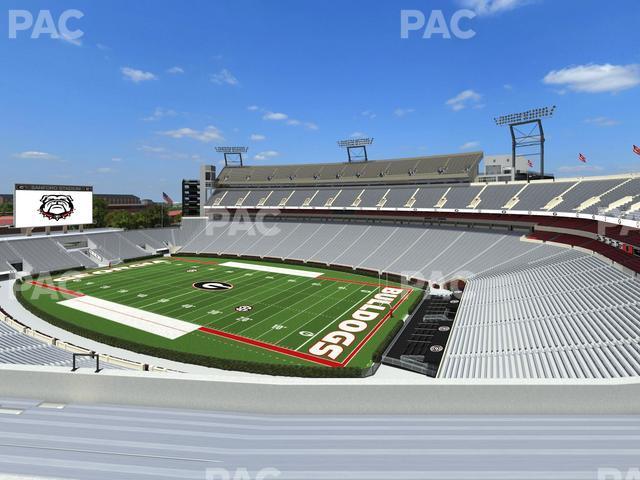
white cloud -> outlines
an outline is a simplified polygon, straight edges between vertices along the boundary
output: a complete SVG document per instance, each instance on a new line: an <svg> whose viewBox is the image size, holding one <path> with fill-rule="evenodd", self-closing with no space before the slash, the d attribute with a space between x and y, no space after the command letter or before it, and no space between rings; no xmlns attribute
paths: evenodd
<svg viewBox="0 0 640 480"><path fill-rule="evenodd" d="M247 110L251 111L255 111L259 110L259 107L256 105L251 105L247 107Z"/></svg>
<svg viewBox="0 0 640 480"><path fill-rule="evenodd" d="M460 146L460 150L468 150L476 148L480 146L480 142L476 141L469 141Z"/></svg>
<svg viewBox="0 0 640 480"><path fill-rule="evenodd" d="M469 89L463 91L451 99L447 100L446 104L454 111L459 111L467 108L470 104L474 104L478 106L481 99L482 95L473 90Z"/></svg>
<svg viewBox="0 0 640 480"><path fill-rule="evenodd" d="M578 165L562 166L557 169L558 172L563 173L579 173L600 172L604 168L596 165L587 165L581 164L583 165Z"/></svg>
<svg viewBox="0 0 640 480"><path fill-rule="evenodd" d="M112 50L106 45L101 43L97 43L96 46L99 50L106 51Z"/></svg>
<svg viewBox="0 0 640 480"><path fill-rule="evenodd" d="M255 134L251 134L250 139L253 141L262 141L266 140L266 136L261 134L257 134L253 133Z"/></svg>
<svg viewBox="0 0 640 480"><path fill-rule="evenodd" d="M14 157L24 159L52 160L58 159L58 157L49 153L40 151L25 151L20 153L14 154Z"/></svg>
<svg viewBox="0 0 640 480"><path fill-rule="evenodd" d="M112 173L114 170L112 168L108 167L100 167L97 169L97 173L103 174Z"/></svg>
<svg viewBox="0 0 640 480"><path fill-rule="evenodd" d="M362 116L369 119L373 119L377 117L377 114L369 110L364 110L366 111L361 112L361 116Z"/></svg>
<svg viewBox="0 0 640 480"><path fill-rule="evenodd" d="M239 82L235 76L227 69L222 69L219 73L210 75L211 82L221 85L225 84L233 86L238 86Z"/></svg>
<svg viewBox="0 0 640 480"><path fill-rule="evenodd" d="M267 112L263 115L263 119L266 120L281 121L286 120L289 118L286 114L279 112Z"/></svg>
<svg viewBox="0 0 640 480"><path fill-rule="evenodd" d="M163 147L156 147L147 145L143 145L138 148L138 150L147 153L162 153L166 151L167 150Z"/></svg>
<svg viewBox="0 0 640 480"><path fill-rule="evenodd" d="M414 112L416 110L413 108L396 108L393 113L396 117L403 117L409 114Z"/></svg>
<svg viewBox="0 0 640 480"><path fill-rule="evenodd" d="M214 126L208 126L202 130L197 130L189 128L180 128L180 129L158 132L158 134L177 139L188 138L207 143L214 141L221 141L225 139L218 128Z"/></svg>
<svg viewBox="0 0 640 480"><path fill-rule="evenodd" d="M135 83L139 83L145 81L155 80L157 79L156 75L150 72L147 72L129 67L121 67L121 72L125 78Z"/></svg>
<svg viewBox="0 0 640 480"><path fill-rule="evenodd" d="M262 116L263 120L272 121L280 121L285 123L290 126L303 126L310 130L318 130L319 128L317 124L313 122L307 121L302 121L298 119L292 118L287 114L281 112L277 112L262 110L258 107L254 105L251 106L247 109L253 111L261 110L261 112L264 112Z"/></svg>
<svg viewBox="0 0 640 480"><path fill-rule="evenodd" d="M80 47L82 46L82 42L81 38L72 38L67 35L63 34L60 34L57 38L62 41L69 44L75 46Z"/></svg>
<svg viewBox="0 0 640 480"><path fill-rule="evenodd" d="M516 9L525 5L533 3L533 0L462 0L460 3L465 7L472 10L479 15L490 15Z"/></svg>
<svg viewBox="0 0 640 480"><path fill-rule="evenodd" d="M609 92L616 93L640 85L640 65L636 64L625 65L597 64L588 64L569 67L559 70L555 70L548 73L542 81L546 84L563 86L573 91L588 93L596 93Z"/></svg>
<svg viewBox="0 0 640 480"><path fill-rule="evenodd" d="M182 74L184 73L184 69L182 67L178 66L173 66L167 70L167 73L172 74Z"/></svg>
<svg viewBox="0 0 640 480"><path fill-rule="evenodd" d="M588 118L584 120L584 123L591 124L600 127L610 127L615 126L621 124L617 120L606 117L595 117L593 118Z"/></svg>
<svg viewBox="0 0 640 480"><path fill-rule="evenodd" d="M165 109L161 107L156 107L153 113L149 116L143 118L144 121L156 121L166 117L171 117L177 115L177 112L171 109Z"/></svg>
<svg viewBox="0 0 640 480"><path fill-rule="evenodd" d="M513 86L510 84L504 84L503 87L504 89L509 91L513 90Z"/></svg>
<svg viewBox="0 0 640 480"><path fill-rule="evenodd" d="M265 160L279 156L279 152L272 150L268 150L270 151L266 151L260 152L254 156L255 161L256 160Z"/></svg>

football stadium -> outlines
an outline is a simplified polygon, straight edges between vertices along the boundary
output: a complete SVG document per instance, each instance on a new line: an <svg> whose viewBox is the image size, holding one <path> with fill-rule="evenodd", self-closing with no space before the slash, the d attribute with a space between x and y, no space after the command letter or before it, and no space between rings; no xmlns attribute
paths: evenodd
<svg viewBox="0 0 640 480"><path fill-rule="evenodd" d="M0 451L0 480L267 480L640 480L640 144L637 119L640 66L628 46L638 43L639 5L629 0L610 6L611 24L603 25L599 9L573 0L438 0L429 6L347 3L247 0L181 4L151 0L52 6L41 0L7 12L9 34L0 47L9 62L1 98L11 119L0 147Z"/></svg>
<svg viewBox="0 0 640 480"><path fill-rule="evenodd" d="M360 377L373 376L381 363L439 378L585 379L634 377L640 372L638 333L638 221L634 213L640 206L640 177L633 174L607 177L476 182L482 152L341 163L265 166L227 166L221 170L203 207L204 217L184 217L181 226L161 229L57 233L5 239L0 245L6 277L18 278L13 287L22 308L60 328L108 345L171 360L233 370L291 376Z"/></svg>

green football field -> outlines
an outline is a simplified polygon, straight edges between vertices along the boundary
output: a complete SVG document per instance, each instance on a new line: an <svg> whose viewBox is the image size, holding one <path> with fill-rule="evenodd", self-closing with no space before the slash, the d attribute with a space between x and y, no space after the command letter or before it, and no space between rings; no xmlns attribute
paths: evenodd
<svg viewBox="0 0 640 480"><path fill-rule="evenodd" d="M255 366L308 366L326 369L355 368L363 371L372 365L374 353L406 314L421 292L398 284L380 282L377 278L305 266L234 259L172 257L141 261L92 271L72 272L52 277L26 280L18 292L24 304L54 323L98 340L142 352L173 359L230 368L240 364L243 370L269 371Z"/></svg>

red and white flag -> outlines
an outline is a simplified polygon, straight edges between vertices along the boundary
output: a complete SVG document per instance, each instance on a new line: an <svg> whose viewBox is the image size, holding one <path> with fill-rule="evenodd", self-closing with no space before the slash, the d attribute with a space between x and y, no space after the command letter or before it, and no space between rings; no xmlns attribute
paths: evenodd
<svg viewBox="0 0 640 480"><path fill-rule="evenodd" d="M638 147L638 146L634 144L633 147L633 151L638 155L640 155L640 147Z"/></svg>
<svg viewBox="0 0 640 480"><path fill-rule="evenodd" d="M173 199L166 193L164 192L162 193L164 202L168 205L173 205L174 203Z"/></svg>
<svg viewBox="0 0 640 480"><path fill-rule="evenodd" d="M581 153L579 153L579 157L578 157L581 162L586 163L587 161L587 160L586 156Z"/></svg>

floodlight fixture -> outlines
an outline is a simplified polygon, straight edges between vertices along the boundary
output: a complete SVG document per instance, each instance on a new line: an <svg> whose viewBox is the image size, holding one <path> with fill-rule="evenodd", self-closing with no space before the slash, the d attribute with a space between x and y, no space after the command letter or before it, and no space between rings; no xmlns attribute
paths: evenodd
<svg viewBox="0 0 640 480"><path fill-rule="evenodd" d="M370 145L373 143L374 138L355 138L351 139L341 140L337 142L339 147L343 148L356 147L360 147Z"/></svg>
<svg viewBox="0 0 640 480"><path fill-rule="evenodd" d="M232 166L243 166L243 159L242 154L248 152L248 147L244 146L219 146L214 148L216 152L224 154L225 166L229 167Z"/></svg>
<svg viewBox="0 0 640 480"><path fill-rule="evenodd" d="M517 156L523 156L528 157L539 156L540 162L540 176L544 178L545 173L544 169L545 151L545 136L542 123L542 119L552 117L555 113L557 107L555 105L532 109L518 113L499 116L494 118L494 120L497 126L509 125L512 142L512 177L515 181L516 171L516 160Z"/></svg>
<svg viewBox="0 0 640 480"><path fill-rule="evenodd" d="M555 105L532 109L518 113L505 115L494 118L495 123L499 126L506 125L513 125L533 121L544 118L552 117L555 113L556 107Z"/></svg>
<svg viewBox="0 0 640 480"><path fill-rule="evenodd" d="M366 138L355 138L343 140L338 141L337 143L340 148L344 148L347 150L349 162L358 161L368 161L367 149L366 148L367 146L372 144L374 139L371 137Z"/></svg>
<svg viewBox="0 0 640 480"><path fill-rule="evenodd" d="M248 147L242 146L223 146L219 147L215 147L216 152L221 153L237 154L241 153L245 153L248 151Z"/></svg>

